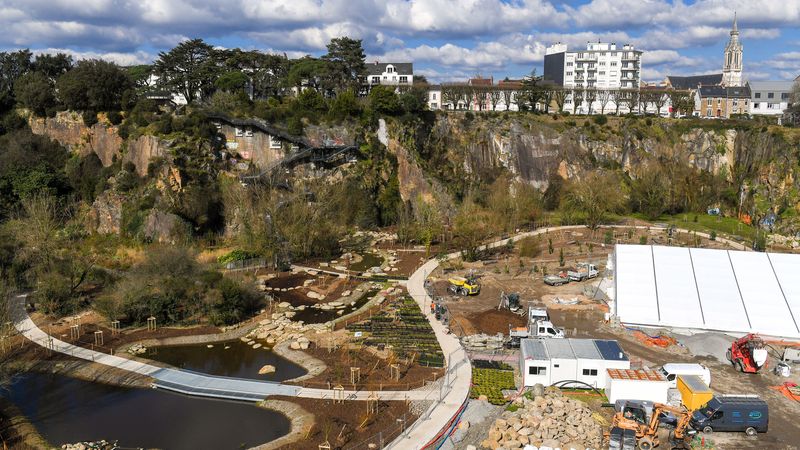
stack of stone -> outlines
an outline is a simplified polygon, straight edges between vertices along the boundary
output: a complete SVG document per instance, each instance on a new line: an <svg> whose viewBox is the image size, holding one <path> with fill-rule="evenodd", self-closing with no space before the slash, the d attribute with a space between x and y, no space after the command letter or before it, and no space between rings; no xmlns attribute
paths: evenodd
<svg viewBox="0 0 800 450"><path fill-rule="evenodd" d="M591 411L584 402L564 397L557 389L545 389L537 384L532 400L526 397L517 398L513 403L517 409L513 411L505 411L490 429L488 436L482 443L482 447L494 450L501 449L518 449L528 445L536 447L567 450L572 449L579 450L600 448L602 439L602 427L593 417Z"/></svg>

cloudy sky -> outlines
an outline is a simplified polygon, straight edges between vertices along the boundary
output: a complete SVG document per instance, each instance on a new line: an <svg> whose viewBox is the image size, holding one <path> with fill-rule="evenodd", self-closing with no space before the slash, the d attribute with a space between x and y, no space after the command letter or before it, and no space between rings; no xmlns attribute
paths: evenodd
<svg viewBox="0 0 800 450"><path fill-rule="evenodd" d="M747 79L791 79L800 74L800 0L572 0L560 2L545 0L11 0L0 0L0 47L7 49L28 48L39 52L66 51L78 57L102 57L123 64L149 63L160 52L187 38L200 37L215 45L286 53L292 57L323 54L329 38L345 35L362 39L370 61L415 62L415 71L437 81L460 79L471 76L517 77L541 69L545 47L556 41L566 42L573 49L597 40L630 43L645 51L643 79L657 80L668 74L719 73L734 9L738 13Z"/></svg>

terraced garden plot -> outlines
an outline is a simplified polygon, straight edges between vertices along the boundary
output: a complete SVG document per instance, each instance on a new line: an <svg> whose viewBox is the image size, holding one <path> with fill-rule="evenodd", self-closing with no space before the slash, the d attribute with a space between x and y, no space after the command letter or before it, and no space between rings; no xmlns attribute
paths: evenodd
<svg viewBox="0 0 800 450"><path fill-rule="evenodd" d="M364 344L378 347L382 345L391 348L400 357L408 357L415 354L415 359L420 365L430 367L444 367L444 356L433 331L428 321L421 312L416 302L407 296L392 301L383 311L366 320L347 325L347 329L352 332L361 331L364 336L359 340Z"/></svg>
<svg viewBox="0 0 800 450"><path fill-rule="evenodd" d="M470 396L472 398L477 398L482 395L485 395L490 403L497 405L504 405L506 402L501 390L515 389L514 376L513 371L509 370L489 369L473 368L472 377L472 386Z"/></svg>

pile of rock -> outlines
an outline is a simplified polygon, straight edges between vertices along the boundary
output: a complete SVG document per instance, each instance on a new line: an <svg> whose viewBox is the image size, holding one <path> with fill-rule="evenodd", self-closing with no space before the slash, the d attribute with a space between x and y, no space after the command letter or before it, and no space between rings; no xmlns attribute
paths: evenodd
<svg viewBox="0 0 800 450"><path fill-rule="evenodd" d="M304 336L300 336L293 340L290 345L290 348L294 350L304 350L308 349L310 344L310 340Z"/></svg>
<svg viewBox="0 0 800 450"><path fill-rule="evenodd" d="M93 442L85 442L70 444L65 444L61 446L61 449L68 450L111 450L117 447L115 443L108 442L104 440Z"/></svg>
<svg viewBox="0 0 800 450"><path fill-rule="evenodd" d="M479 334L464 336L462 339L462 345L468 349L473 350L487 350L502 349L505 342L505 337L501 332L496 335Z"/></svg>
<svg viewBox="0 0 800 450"><path fill-rule="evenodd" d="M514 411L505 411L489 430L488 437L481 444L482 448L496 449L518 449L529 445L544 448L570 450L600 449L602 441L602 426L592 417L592 412L583 402L565 397L556 389L545 389L538 385L534 389L534 395L532 400L526 397L521 397L512 402L518 409Z"/></svg>
<svg viewBox="0 0 800 450"><path fill-rule="evenodd" d="M293 340L306 333L323 333L329 330L330 326L329 323L315 324L305 324L301 321L291 321L292 317L299 311L304 310L304 306L293 308L288 303L282 303L278 305L278 309L283 309L281 305L289 307L284 311L273 313L269 319L261 320L257 326L241 339L250 345L255 345L257 340L265 343L270 347L284 341Z"/></svg>
<svg viewBox="0 0 800 450"><path fill-rule="evenodd" d="M129 354L134 355L139 355L143 354L147 352L147 348L144 345L140 344L134 344L127 348L126 350Z"/></svg>

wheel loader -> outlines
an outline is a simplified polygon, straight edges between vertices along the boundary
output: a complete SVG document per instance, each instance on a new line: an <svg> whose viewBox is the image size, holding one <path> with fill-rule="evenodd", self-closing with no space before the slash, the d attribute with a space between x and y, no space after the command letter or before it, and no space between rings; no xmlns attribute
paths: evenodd
<svg viewBox="0 0 800 450"><path fill-rule="evenodd" d="M481 287L476 276L470 276L468 277L453 277L448 280L450 284L448 290L455 295L468 296L479 295Z"/></svg>

